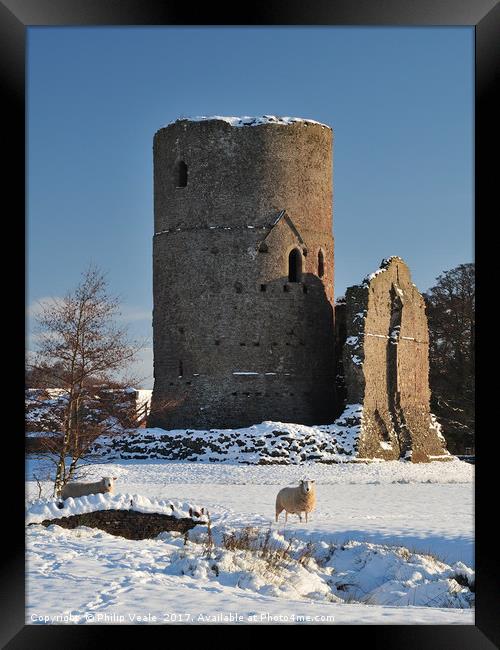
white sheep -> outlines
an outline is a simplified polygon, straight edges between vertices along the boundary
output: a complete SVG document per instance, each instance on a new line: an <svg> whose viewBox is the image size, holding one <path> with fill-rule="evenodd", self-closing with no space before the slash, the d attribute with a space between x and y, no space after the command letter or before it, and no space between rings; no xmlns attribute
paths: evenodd
<svg viewBox="0 0 500 650"><path fill-rule="evenodd" d="M109 493L113 492L114 486L114 481L117 480L116 477L103 477L100 481L90 483L78 482L68 483L62 488L61 497L63 500L71 497L79 497L92 494L105 493Z"/></svg>
<svg viewBox="0 0 500 650"><path fill-rule="evenodd" d="M276 498L276 523L280 513L285 509L285 523L287 520L287 514L298 514L300 522L302 519L301 513L305 512L306 524L308 520L308 515L314 508L316 504L315 480L304 479L306 480L301 480L298 487L286 487L280 490Z"/></svg>

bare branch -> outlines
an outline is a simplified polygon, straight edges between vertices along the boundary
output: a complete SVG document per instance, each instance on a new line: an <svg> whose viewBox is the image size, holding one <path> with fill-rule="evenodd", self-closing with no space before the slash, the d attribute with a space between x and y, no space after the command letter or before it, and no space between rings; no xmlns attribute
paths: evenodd
<svg viewBox="0 0 500 650"><path fill-rule="evenodd" d="M109 294L105 274L94 266L90 266L75 289L62 298L41 305L40 313L35 317L38 347L34 360L30 362L27 377L30 386L49 390L45 397L30 395L27 419L42 424L42 430L53 434L39 439L39 447L56 459L55 494L75 474L79 461L86 456L98 437L115 429L136 425L135 404L124 401L119 389L126 387L118 377L134 360L142 345L128 339L127 327L118 327L114 321L119 314L119 300ZM106 393L106 384L115 386L116 394Z"/></svg>

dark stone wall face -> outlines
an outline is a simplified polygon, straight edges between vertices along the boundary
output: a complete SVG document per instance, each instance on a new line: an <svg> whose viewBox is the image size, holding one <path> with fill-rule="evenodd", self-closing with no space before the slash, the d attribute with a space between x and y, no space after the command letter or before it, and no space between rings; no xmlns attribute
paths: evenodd
<svg viewBox="0 0 500 650"><path fill-rule="evenodd" d="M74 529L80 526L85 526L102 530L110 534L136 540L156 538L163 531L174 531L185 533L199 523L203 523L190 518L178 518L159 513L144 513L132 510L105 510L67 516L54 519L44 520L40 524L46 527L54 524L69 529Z"/></svg>
<svg viewBox="0 0 500 650"><path fill-rule="evenodd" d="M154 390L149 426L168 428L216 428L246 426L268 420L314 424L332 421L334 413L333 239L332 234L332 131L326 127L310 123L233 127L220 120L193 122L184 120L160 130L154 139L155 233L153 245L154 339ZM302 263L301 282L288 282L289 253L298 248ZM176 187L176 166L181 159L187 166L187 187ZM325 262L321 278L318 256L321 251ZM281 210L286 211L277 222Z"/></svg>

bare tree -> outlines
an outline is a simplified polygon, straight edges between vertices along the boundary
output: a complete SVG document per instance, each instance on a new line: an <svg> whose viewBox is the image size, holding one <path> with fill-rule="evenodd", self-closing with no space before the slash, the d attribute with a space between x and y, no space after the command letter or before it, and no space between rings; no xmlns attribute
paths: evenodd
<svg viewBox="0 0 500 650"><path fill-rule="evenodd" d="M63 298L44 305L36 319L38 338L38 349L30 369L32 375L48 379L57 387L53 416L60 424L50 441L57 460L53 493L57 495L65 483L73 477L79 460L84 457L96 438L112 427L117 414L116 404L108 387L112 385L116 388L130 385L129 380L117 379L133 361L141 346L129 341L126 328L116 326L115 319L119 313L119 300L109 295L104 274L98 268L90 267L83 275L78 287Z"/></svg>

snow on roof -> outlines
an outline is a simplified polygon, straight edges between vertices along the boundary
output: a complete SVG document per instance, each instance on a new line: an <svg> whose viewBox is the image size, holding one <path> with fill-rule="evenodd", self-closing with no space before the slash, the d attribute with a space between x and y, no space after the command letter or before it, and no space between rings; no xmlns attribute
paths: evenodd
<svg viewBox="0 0 500 650"><path fill-rule="evenodd" d="M223 121L235 127L256 126L267 124L290 125L296 123L317 124L325 128L331 129L331 127L320 122L310 119L296 117L267 115L259 116L204 116L182 117L166 124L166 127L181 121L203 121L216 120Z"/></svg>

